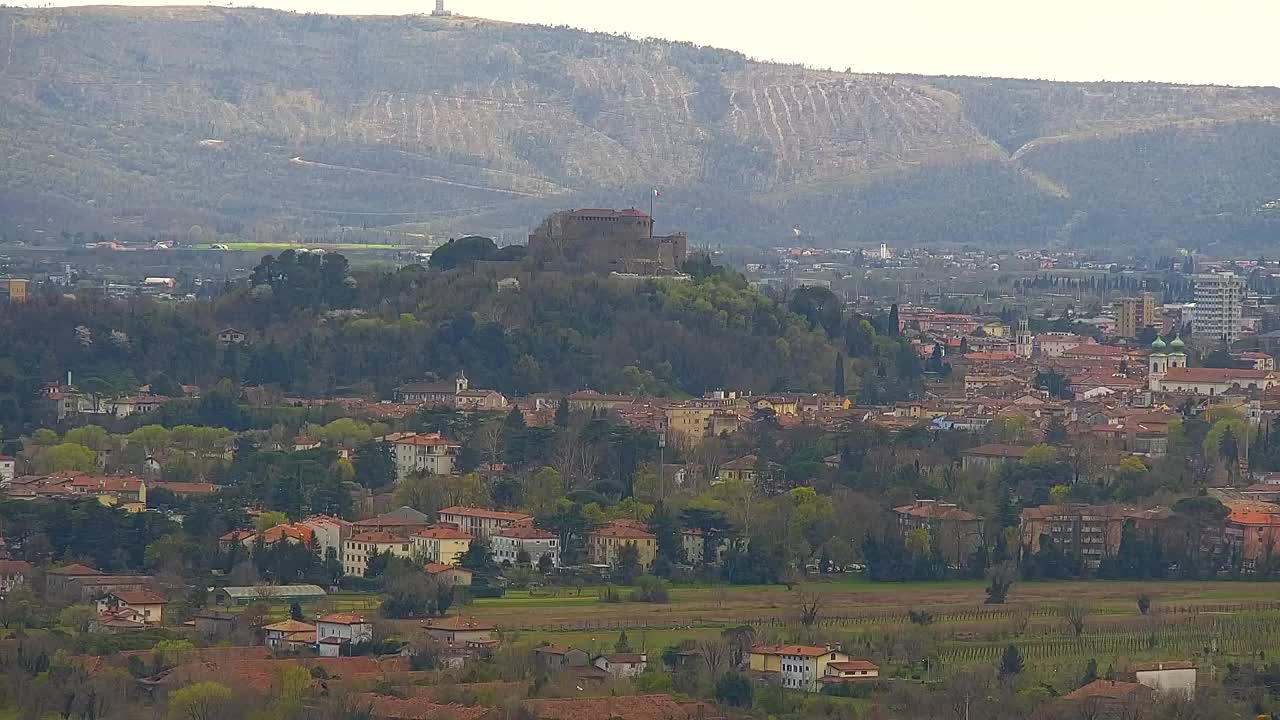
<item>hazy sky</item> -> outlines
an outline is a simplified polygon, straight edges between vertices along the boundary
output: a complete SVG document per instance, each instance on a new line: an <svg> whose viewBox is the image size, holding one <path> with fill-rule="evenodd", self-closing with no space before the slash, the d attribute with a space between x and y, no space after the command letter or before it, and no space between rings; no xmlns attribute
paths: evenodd
<svg viewBox="0 0 1280 720"><path fill-rule="evenodd" d="M782 0L772 3L757 0L446 0L448 8L459 14L522 22L570 26L690 41L738 50L754 57L855 71L1006 76L1074 80L1141 80L1244 85L1280 85L1280 56L1275 29L1276 0L1005 0ZM401 14L430 10L434 0L260 0L249 4L301 11L360 14ZM126 4L177 4L146 0L126 0Z"/></svg>

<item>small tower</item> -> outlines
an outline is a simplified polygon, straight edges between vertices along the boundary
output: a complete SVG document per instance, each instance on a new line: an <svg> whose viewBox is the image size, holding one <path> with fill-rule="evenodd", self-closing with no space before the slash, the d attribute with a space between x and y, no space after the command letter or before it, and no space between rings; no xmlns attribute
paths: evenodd
<svg viewBox="0 0 1280 720"><path fill-rule="evenodd" d="M1187 354L1185 351L1185 345L1178 335L1168 345L1169 350L1168 355L1167 369L1187 367Z"/></svg>
<svg viewBox="0 0 1280 720"><path fill-rule="evenodd" d="M1029 321L1024 318L1019 321L1018 331L1016 339L1016 353L1018 357L1029 359L1033 356L1034 342L1033 336L1029 330Z"/></svg>
<svg viewBox="0 0 1280 720"><path fill-rule="evenodd" d="M435 8L432 13L432 16L439 17L447 17L451 15L451 12L445 9L444 0L436 0L435 4Z"/></svg>
<svg viewBox="0 0 1280 720"><path fill-rule="evenodd" d="M1163 339L1158 336L1152 344L1152 352L1148 359L1149 383L1149 389L1156 390L1159 380L1163 378L1169 366L1169 355L1166 350L1167 346Z"/></svg>
<svg viewBox="0 0 1280 720"><path fill-rule="evenodd" d="M469 389L469 381L465 374L465 370L460 370L458 374L455 378L455 394L459 394Z"/></svg>

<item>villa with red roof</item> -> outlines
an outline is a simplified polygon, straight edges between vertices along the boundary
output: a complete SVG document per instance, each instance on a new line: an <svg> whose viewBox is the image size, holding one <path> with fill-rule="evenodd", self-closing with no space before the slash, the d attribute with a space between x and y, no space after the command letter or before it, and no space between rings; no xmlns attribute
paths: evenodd
<svg viewBox="0 0 1280 720"><path fill-rule="evenodd" d="M591 563L612 566L616 564L623 548L629 544L636 546L640 567L648 569L656 559L656 536L646 530L637 528L624 522L614 522L591 533L589 537L589 547Z"/></svg>

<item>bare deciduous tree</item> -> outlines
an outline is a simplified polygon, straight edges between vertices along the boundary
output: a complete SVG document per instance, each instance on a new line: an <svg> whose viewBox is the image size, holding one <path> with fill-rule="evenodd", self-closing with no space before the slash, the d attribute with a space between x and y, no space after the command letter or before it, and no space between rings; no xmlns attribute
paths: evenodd
<svg viewBox="0 0 1280 720"><path fill-rule="evenodd" d="M1068 629L1078 638L1082 635L1089 612L1088 606L1078 601L1070 601L1061 606L1059 612Z"/></svg>

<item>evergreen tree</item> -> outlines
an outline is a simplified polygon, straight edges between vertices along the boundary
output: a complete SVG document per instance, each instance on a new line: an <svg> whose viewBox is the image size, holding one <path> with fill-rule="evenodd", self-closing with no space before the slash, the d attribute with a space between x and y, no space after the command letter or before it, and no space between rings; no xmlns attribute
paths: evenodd
<svg viewBox="0 0 1280 720"><path fill-rule="evenodd" d="M1231 426L1227 426L1224 430L1219 443L1219 452L1224 461L1230 464L1237 463L1239 458L1239 442L1234 430Z"/></svg>
<svg viewBox="0 0 1280 720"><path fill-rule="evenodd" d="M897 303L892 304L889 312L887 334L891 336L898 336L900 333L899 308Z"/></svg>
<svg viewBox="0 0 1280 720"><path fill-rule="evenodd" d="M1009 645L1002 654L999 666L999 673L1001 677L1007 678L1019 674L1023 668L1023 659L1018 648L1014 645Z"/></svg>
<svg viewBox="0 0 1280 720"><path fill-rule="evenodd" d="M290 618L295 621L303 621L303 612L299 603L295 601L291 603L289 608Z"/></svg>
<svg viewBox="0 0 1280 720"><path fill-rule="evenodd" d="M628 653L632 652L627 635L626 630L623 629L614 645L615 652L620 653Z"/></svg>
<svg viewBox="0 0 1280 720"><path fill-rule="evenodd" d="M353 456L353 464L356 482L367 488L381 488L393 483L396 478L395 458L390 444L382 441L370 440L357 447Z"/></svg>
<svg viewBox="0 0 1280 720"><path fill-rule="evenodd" d="M838 396L844 396L846 393L845 368L845 361L843 353L837 352L835 361L834 380L833 384L834 394Z"/></svg>
<svg viewBox="0 0 1280 720"><path fill-rule="evenodd" d="M568 427L571 417L570 409L567 397L560 399L555 412L554 420L556 427Z"/></svg>

